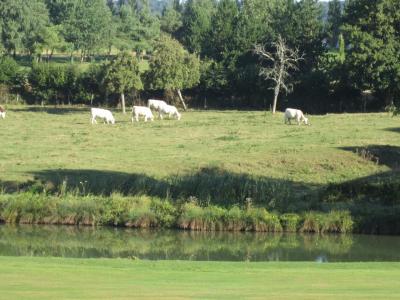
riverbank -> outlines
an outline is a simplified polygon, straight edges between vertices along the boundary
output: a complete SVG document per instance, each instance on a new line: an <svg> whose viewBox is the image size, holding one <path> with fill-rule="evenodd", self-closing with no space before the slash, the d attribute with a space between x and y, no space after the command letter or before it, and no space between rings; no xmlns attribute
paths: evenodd
<svg viewBox="0 0 400 300"><path fill-rule="evenodd" d="M400 263L335 263L329 264L307 263L243 263L221 262L159 261L136 261L121 259L70 259L54 258L0 257L0 298L10 299L134 299L262 299L397 299L400 292L398 281L400 274Z"/></svg>
<svg viewBox="0 0 400 300"><path fill-rule="evenodd" d="M333 210L325 213L321 212L307 212L303 214L281 214L269 212L263 207L253 207L252 203L248 202L246 207L233 206L228 208L213 205L201 206L193 199L182 202L172 202L167 199L161 199L145 196L125 197L119 194L113 194L108 197L90 195L83 197L70 194L60 196L32 193L21 193L17 194L0 194L0 221L15 224L46 224L69 225L83 225L94 226L98 225L121 226L137 228L175 228L202 231L238 231L283 232L345 233L352 232L353 221L348 211Z"/></svg>

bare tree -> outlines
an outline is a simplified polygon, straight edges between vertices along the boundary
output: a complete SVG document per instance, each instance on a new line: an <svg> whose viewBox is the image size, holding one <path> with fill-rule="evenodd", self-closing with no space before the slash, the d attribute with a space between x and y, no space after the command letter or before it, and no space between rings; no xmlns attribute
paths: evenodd
<svg viewBox="0 0 400 300"><path fill-rule="evenodd" d="M264 76L265 79L274 81L275 85L272 89L274 89L273 113L277 112L276 111L276 107L279 93L282 88L286 93L290 93L293 89L293 85L286 82L290 75L289 72L291 70L298 70L297 65L299 61L303 59L303 55L299 55L298 49L293 50L288 47L285 43L284 39L279 35L277 41L277 42L272 43L273 48L275 48L275 53L272 53L265 50L264 46L259 44L255 45L255 49L254 52L260 56L261 60L266 60L272 63L272 67L261 67L260 75Z"/></svg>

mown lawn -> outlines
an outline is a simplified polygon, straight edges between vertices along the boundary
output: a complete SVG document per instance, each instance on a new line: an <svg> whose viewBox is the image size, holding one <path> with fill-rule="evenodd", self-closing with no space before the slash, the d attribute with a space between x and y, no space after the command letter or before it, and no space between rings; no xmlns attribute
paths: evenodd
<svg viewBox="0 0 400 300"><path fill-rule="evenodd" d="M306 263L241 263L219 262L161 261L144 261L92 259L32 258L24 257L0 257L0 299L7 299L398 299L400 292L398 281L400 274L400 263L346 263L328 264Z"/></svg>
<svg viewBox="0 0 400 300"><path fill-rule="evenodd" d="M47 108L20 106L9 106L7 118L0 121L0 182L11 181L23 182L50 171L68 170L72 172L82 170L143 174L156 178L196 172L205 167L216 167L234 174L247 174L296 183L305 183L311 185L342 182L383 172L389 171L398 160L400 121L385 114L349 114L318 116L310 116L312 126L283 125L282 114L274 116L257 111L194 111L183 113L182 121L170 120L131 124L129 115L116 114L117 125L111 126L100 124L92 126L89 121L90 117L89 108ZM365 147L372 147L374 156L367 152L360 155ZM377 165L375 157L384 156Z"/></svg>

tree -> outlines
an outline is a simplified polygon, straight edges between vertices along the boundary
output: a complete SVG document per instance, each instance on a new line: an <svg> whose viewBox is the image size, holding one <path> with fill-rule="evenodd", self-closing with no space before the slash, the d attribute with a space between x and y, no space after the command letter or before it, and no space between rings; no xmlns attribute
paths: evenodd
<svg viewBox="0 0 400 300"><path fill-rule="evenodd" d="M9 84L13 83L12 82L15 78L19 69L19 66L15 60L10 57L6 56L2 57L0 57L0 84L4 83Z"/></svg>
<svg viewBox="0 0 400 300"><path fill-rule="evenodd" d="M50 20L54 25L58 25L62 24L68 19L69 15L74 8L77 4L78 0L45 0L46 5L49 11L49 14Z"/></svg>
<svg viewBox="0 0 400 300"><path fill-rule="evenodd" d="M107 39L109 37L108 26L111 22L111 13L107 5L104 0L82 0L76 2L73 7L67 12L67 16L63 27L64 31L63 34L67 42L73 43L75 50L81 50L81 62L89 55L92 55L94 51L102 47L108 46Z"/></svg>
<svg viewBox="0 0 400 300"><path fill-rule="evenodd" d="M181 28L182 24L182 16L180 12L178 11L171 5L172 6L166 6L163 11L162 14L161 21L160 19L161 30L172 35L176 34L177 31Z"/></svg>
<svg viewBox="0 0 400 300"><path fill-rule="evenodd" d="M43 0L33 0L29 1L17 0L2 0L0 3L0 21L2 24L2 31L1 36L4 45L7 51L15 56L17 51L28 50L30 54L37 54L41 46L41 33L44 27L49 25L48 11Z"/></svg>
<svg viewBox="0 0 400 300"><path fill-rule="evenodd" d="M202 53L203 47L208 37L211 30L211 19L214 12L215 4L213 0L189 0L185 2L185 7L183 13L183 24L180 39L183 45L191 52Z"/></svg>
<svg viewBox="0 0 400 300"><path fill-rule="evenodd" d="M329 7L327 21L327 34L329 42L329 44L331 48L336 48L338 44L339 35L340 33L340 28L342 24L342 5L340 0L333 0L329 2Z"/></svg>
<svg viewBox="0 0 400 300"><path fill-rule="evenodd" d="M368 90L382 94L385 101L384 105L392 104L394 95L400 91L400 2L392 0L380 0L372 1L364 0L350 0L345 7L344 26L344 31L345 39L349 45L346 59L346 63L349 69L350 77L355 87L361 91Z"/></svg>
<svg viewBox="0 0 400 300"><path fill-rule="evenodd" d="M180 100L185 110L187 107L181 93L181 89L190 88L197 84L200 78L200 61L196 56L187 52L179 42L166 35L162 35L156 44L154 52L150 60L150 69L148 75L151 90L152 89L175 90L178 94Z"/></svg>
<svg viewBox="0 0 400 300"><path fill-rule="evenodd" d="M285 90L287 93L292 91L292 85L287 83L287 81L290 75L289 71L298 69L297 65L300 60L303 59L299 54L298 50L293 50L288 47L282 37L278 36L277 42L272 43L272 45L275 49L275 53L272 53L265 50L264 46L259 44L255 46L255 53L259 55L261 59L265 59L273 64L272 67L261 67L260 75L264 76L267 80L271 80L275 83L274 90L273 108L272 112L275 113L276 111L277 100L281 89Z"/></svg>
<svg viewBox="0 0 400 300"><path fill-rule="evenodd" d="M238 19L239 12L237 4L235 0L221 0L218 4L216 11L211 20L212 33L210 33L209 43L208 43L206 52L211 56L219 61L220 61L228 57L230 52L235 51L236 46L234 42L236 26Z"/></svg>
<svg viewBox="0 0 400 300"><path fill-rule="evenodd" d="M273 40L277 39L278 35L284 37L286 44L291 48L298 48L301 53L304 53L304 60L299 67L303 73L308 73L313 69L317 62L319 57L324 51L323 43L324 33L323 29L322 8L321 3L317 0L301 0L299 1L290 0L286 1L278 1L279 5L275 7L273 19Z"/></svg>
<svg viewBox="0 0 400 300"><path fill-rule="evenodd" d="M131 91L139 91L143 89L143 86L140 75L139 64L136 58L127 52L121 52L109 63L105 65L104 78L104 84L107 90L111 92L119 93L121 97L121 101L123 113L126 114L125 101L125 93Z"/></svg>
<svg viewBox="0 0 400 300"><path fill-rule="evenodd" d="M43 47L46 51L47 58L48 62L52 57L55 50L60 50L65 49L65 42L61 34L59 33L63 30L62 29L61 25L51 25L53 26L44 27L41 34L42 37Z"/></svg>
<svg viewBox="0 0 400 300"><path fill-rule="evenodd" d="M138 4L137 14L139 21L138 27L136 31L135 30L134 40L136 44L135 48L137 52L141 52L151 50L153 41L159 36L160 32L160 23L158 18L151 13L148 0L141 0L140 4Z"/></svg>
<svg viewBox="0 0 400 300"><path fill-rule="evenodd" d="M263 0L245 0L242 4L237 22L236 29L235 45L240 52L248 51L252 48L254 44L259 43L266 40L271 39L274 19L274 15L278 9L282 9L282 1L278 0L271 0L267 1Z"/></svg>

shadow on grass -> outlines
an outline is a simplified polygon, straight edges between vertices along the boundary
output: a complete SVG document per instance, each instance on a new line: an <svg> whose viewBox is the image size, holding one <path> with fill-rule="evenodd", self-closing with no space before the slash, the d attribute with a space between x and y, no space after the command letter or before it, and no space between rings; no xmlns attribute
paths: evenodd
<svg viewBox="0 0 400 300"><path fill-rule="evenodd" d="M385 131L393 132L398 133L400 133L400 127L391 127L393 128L388 128L382 129Z"/></svg>
<svg viewBox="0 0 400 300"><path fill-rule="evenodd" d="M341 203L345 202L350 203L366 203L384 205L400 205L400 147L388 145L371 145L366 147L345 147L341 149L355 153L367 162L386 166L390 168L389 171L378 173L337 184L330 184L324 189L320 197L322 201L330 203Z"/></svg>
<svg viewBox="0 0 400 300"><path fill-rule="evenodd" d="M17 188L22 189L41 192L44 191L55 193L72 192L81 195L91 194L96 195L109 195L115 192L124 195L143 195L171 199L175 201L184 201L191 198L195 198L202 204L212 204L226 206L238 205L243 206L250 200L253 204L272 209L294 211L298 209L304 209L310 205L310 195L317 190L319 186L295 182L245 174L237 174L218 168L202 168L196 172L180 175L175 175L160 179L143 174L132 174L114 171L96 170L72 170L68 169L46 170L32 173L35 181L25 183ZM0 183L7 191L16 191L14 184L8 186L4 183Z"/></svg>
<svg viewBox="0 0 400 300"><path fill-rule="evenodd" d="M381 165L385 165L394 170L399 169L400 165L400 147L396 146L388 145L369 145L365 147L344 147L338 148L343 150L348 151L355 153L360 157L366 161L375 163Z"/></svg>
<svg viewBox="0 0 400 300"><path fill-rule="evenodd" d="M89 115L90 113L90 107L70 107L72 106L64 107L41 107L35 106L33 107L14 108L10 109L10 111L19 112L44 112L49 114L62 115L76 113L88 112Z"/></svg>

